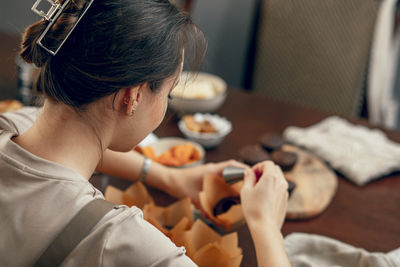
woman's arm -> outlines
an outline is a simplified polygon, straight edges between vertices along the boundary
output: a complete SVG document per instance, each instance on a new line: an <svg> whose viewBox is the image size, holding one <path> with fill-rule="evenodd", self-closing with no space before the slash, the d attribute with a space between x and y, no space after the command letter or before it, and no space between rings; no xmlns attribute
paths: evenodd
<svg viewBox="0 0 400 267"><path fill-rule="evenodd" d="M255 225L249 226L250 232L256 249L257 261L259 267L265 266L272 267L285 267L290 265L288 258L286 254L284 246L283 237L279 229L278 229L273 225L269 225L266 223L260 223Z"/></svg>
<svg viewBox="0 0 400 267"><path fill-rule="evenodd" d="M279 167L271 162L265 162L258 164L251 170L245 165L235 161L232 160L218 163L210 163L193 168L181 169L167 167L152 161L146 180L146 184L166 192L177 198L189 196L194 204L198 206L198 194L202 188L202 183L204 174L209 173L221 173L224 168L231 166L246 167L246 175L244 184L241 193L242 209L250 231L256 250L258 266L277 266L281 267L290 266L284 247L282 235L280 231L285 217L288 197L287 188L288 186ZM138 153L134 151L123 153L108 150L104 153L102 163L98 165L98 171L132 181L137 181L143 165L144 157Z"/></svg>
<svg viewBox="0 0 400 267"><path fill-rule="evenodd" d="M103 173L115 176L129 180L133 182L137 181L142 170L143 165L145 158L140 154L134 151L124 153L120 152L116 152L108 149L103 153L103 158L97 167L96 170ZM170 168L165 167L155 162L152 162L149 170L146 177L146 183L149 185L159 189L162 189L171 184L170 178Z"/></svg>
<svg viewBox="0 0 400 267"><path fill-rule="evenodd" d="M272 162L264 162L254 166L252 171L246 171L245 180L241 193L241 200L243 213L248 225L256 250L258 266L277 266L281 267L290 266L288 258L286 254L283 242L283 237L280 231L285 217L288 198L288 193L287 191L288 185L280 168Z"/></svg>
<svg viewBox="0 0 400 267"><path fill-rule="evenodd" d="M191 168L171 168L157 163L153 161L151 164L145 180L147 185L151 186L167 193L177 198L190 197L193 203L199 208L199 202L198 193L202 190L203 178L206 173L214 173L221 174L223 169L228 166L249 167L234 160L229 160L218 163L210 163ZM144 161L144 157L140 154L134 151L124 153L106 150L103 155L103 159L96 169L98 171L107 174L120 177L134 182L138 180L141 172Z"/></svg>

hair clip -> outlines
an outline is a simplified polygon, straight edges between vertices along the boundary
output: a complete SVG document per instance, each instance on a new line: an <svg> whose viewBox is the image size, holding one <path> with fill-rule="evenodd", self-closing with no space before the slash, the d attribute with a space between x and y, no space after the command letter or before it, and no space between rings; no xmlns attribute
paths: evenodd
<svg viewBox="0 0 400 267"><path fill-rule="evenodd" d="M51 5L51 7L47 13L41 10L38 10L37 8L41 2L43 0L37 0L33 6L32 6L31 10L48 21L52 21L54 16L55 15L57 10L60 10L60 7L61 5L51 0L47 0ZM64 5L62 6L66 7L64 6L70 1L66 1Z"/></svg>
<svg viewBox="0 0 400 267"><path fill-rule="evenodd" d="M37 42L37 44L47 51L49 53L54 56L56 55L66 41L81 19L85 14L89 8L92 4L94 0L88 0L80 15L73 26L66 35L60 42L59 45L52 48L48 47L42 42L44 38L48 32L62 13L66 7L72 0L66 0L62 5L52 0L47 0L51 5L50 9L46 12L36 9L43 0L37 0L32 7L31 10L49 22L46 28L40 36Z"/></svg>

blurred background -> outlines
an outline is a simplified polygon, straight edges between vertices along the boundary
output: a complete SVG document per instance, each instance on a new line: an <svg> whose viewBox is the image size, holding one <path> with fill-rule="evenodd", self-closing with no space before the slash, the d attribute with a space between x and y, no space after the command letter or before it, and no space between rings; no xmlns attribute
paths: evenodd
<svg viewBox="0 0 400 267"><path fill-rule="evenodd" d="M398 1L391 0L219 0L170 0L191 13L193 19L204 31L208 39L209 48L202 71L214 74L225 80L229 86L263 94L271 99L305 107L332 114L337 114L349 117L364 117L369 119L371 123L398 130L400 123L399 92L397 79L400 36L397 32L398 16ZM40 18L30 10L34 1L12 0L1 0L0 5L0 99L21 97L21 86L24 82L18 79L16 56L20 37L25 27Z"/></svg>
<svg viewBox="0 0 400 267"><path fill-rule="evenodd" d="M243 87L244 83L246 67L247 54L252 26L252 19L256 0L248 0L244 1L238 0L202 0L200 1L194 1L191 6L191 11L194 21L205 31L208 38L209 48L206 61L203 67L205 71L213 73L223 77L232 86ZM7 88L7 91L1 92L0 98L3 99L16 96L17 92L16 87L17 83L16 74L10 79L11 70L16 70L14 54L10 54L10 49L15 49L11 52L16 52L17 47L13 48L14 42L18 44L18 39L27 25L39 20L40 17L31 11L34 1L18 0L0 0L0 48L2 56L0 71L0 84L1 88ZM177 1L180 5L184 6L184 1ZM6 40L5 36L11 37L13 40Z"/></svg>

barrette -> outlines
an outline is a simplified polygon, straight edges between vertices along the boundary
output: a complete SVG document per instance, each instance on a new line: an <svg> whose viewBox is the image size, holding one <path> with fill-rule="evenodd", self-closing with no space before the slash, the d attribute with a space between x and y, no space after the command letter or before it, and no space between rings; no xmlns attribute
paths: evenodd
<svg viewBox="0 0 400 267"><path fill-rule="evenodd" d="M31 10L49 22L46 28L40 36L37 42L37 44L47 51L49 53L54 56L56 55L68 38L92 4L94 0L87 1L80 15L73 26L66 35L60 42L59 45L52 48L48 47L44 44L43 45L43 40L48 32L62 13L66 7L72 0L66 0L62 5L56 1L50 0L45 0L51 4L50 9L46 12L37 9L42 0L37 0L32 7Z"/></svg>

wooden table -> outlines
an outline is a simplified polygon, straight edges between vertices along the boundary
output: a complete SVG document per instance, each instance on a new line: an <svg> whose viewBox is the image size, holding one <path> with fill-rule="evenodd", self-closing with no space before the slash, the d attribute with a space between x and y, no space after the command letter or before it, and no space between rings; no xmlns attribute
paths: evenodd
<svg viewBox="0 0 400 267"><path fill-rule="evenodd" d="M356 186L340 176L337 194L327 210L317 217L304 221L286 221L283 227L284 235L294 232L302 232L319 234L334 238L352 245L371 251L387 252L400 246L400 173L395 173L390 176L371 183L363 187ZM303 108L276 102L258 95L231 88L224 106L217 113L229 119L233 125L233 131L216 149L207 151L206 162L219 161L237 157L238 150L244 145L255 143L262 134L266 132L282 133L287 126L296 126L305 127L316 123L330 115ZM238 230L240 246L243 250L244 254L242 266L256 266L255 251L247 227L243 226ZM155 133L160 136L182 136L176 125L177 119L167 114L166 119ZM385 131L390 139L400 143L400 132ZM364 125L369 125L365 120L351 120Z"/></svg>
<svg viewBox="0 0 400 267"><path fill-rule="evenodd" d="M302 232L319 234L334 238L354 246L360 247L372 252L387 252L400 246L400 172L361 187L356 186L340 176L337 194L328 208L320 216L304 221L286 221L282 229L284 236L293 232ZM226 102L217 113L229 119L233 125L233 130L216 149L208 150L206 156L206 162L212 162L226 160L232 158L237 158L237 152L244 145L256 143L258 139L263 133L270 132L282 133L287 126L295 126L306 127L316 123L330 115L303 108L276 102L258 95L235 89L230 89ZM246 225L237 229L239 236L239 245L243 250L244 257L241 266L256 266L256 257L253 243ZM177 118L169 111L164 121L156 131L157 136L182 136L177 127ZM150 189L150 193L155 197L157 205L166 205L174 201L171 197L157 190ZM390 139L400 142L400 132L385 131ZM110 180L113 184L122 188L127 187L130 183L120 180ZM369 126L365 120L351 120L354 122Z"/></svg>
<svg viewBox="0 0 400 267"><path fill-rule="evenodd" d="M387 252L400 246L400 172L371 183L364 187L357 187L343 178L339 179L338 191L333 201L326 211L318 217L305 221L286 221L283 227L284 235L294 232L302 232L322 234L371 251ZM295 126L306 127L318 122L329 115L302 108L275 102L257 95L234 89L230 89L227 99L223 107L217 112L221 115L227 117L233 123L233 131L218 148L207 152L206 162L211 162L224 160L237 157L237 152L243 145L255 143L261 134L268 132L282 133L287 126ZM19 38L1 33L0 53L6 64L0 64L0 75L7 82L1 85L2 92L15 83L16 78L15 69L8 66L15 66L15 48ZM240 246L243 250L244 255L242 266L256 266L255 253L251 238L246 226L238 229ZM175 117L168 116L156 132L159 136L182 136L177 127ZM158 204L166 204L172 201L170 197L163 193L156 190L150 190ZM400 132L385 131L389 137L396 142L400 142ZM118 184L122 187L129 186L127 182L120 180L113 180L113 184ZM97 186L101 188L105 187L108 179L99 179ZM356 123L368 125L365 121L360 120Z"/></svg>

